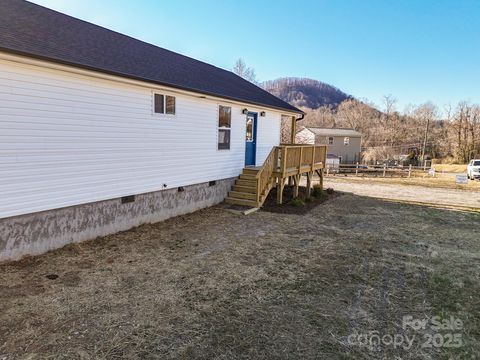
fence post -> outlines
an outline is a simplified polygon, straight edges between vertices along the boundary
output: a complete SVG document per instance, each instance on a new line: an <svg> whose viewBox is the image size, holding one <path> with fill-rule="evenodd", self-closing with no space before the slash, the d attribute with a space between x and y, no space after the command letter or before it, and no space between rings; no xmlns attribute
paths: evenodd
<svg viewBox="0 0 480 360"><path fill-rule="evenodd" d="M408 178L412 177L411 176L412 164L410 164L409 167L408 174Z"/></svg>
<svg viewBox="0 0 480 360"><path fill-rule="evenodd" d="M355 176L358 176L358 167L359 163L357 161L356 165L356 169Z"/></svg>
<svg viewBox="0 0 480 360"><path fill-rule="evenodd" d="M426 171L426 168L427 160L424 160L424 171Z"/></svg>
<svg viewBox="0 0 480 360"><path fill-rule="evenodd" d="M386 175L386 165L384 165L383 170L383 177L387 176Z"/></svg>

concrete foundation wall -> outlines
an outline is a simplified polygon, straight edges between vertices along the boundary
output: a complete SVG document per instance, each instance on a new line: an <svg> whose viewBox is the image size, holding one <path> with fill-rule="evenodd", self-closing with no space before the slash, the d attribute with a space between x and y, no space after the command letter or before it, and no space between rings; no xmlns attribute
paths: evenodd
<svg viewBox="0 0 480 360"><path fill-rule="evenodd" d="M234 178L217 180L215 185L211 186L207 183L185 186L183 192L179 192L177 188L142 194L135 195L135 201L123 204L120 198L19 216L0 219L0 261L17 260L26 255L37 255L63 246L70 243L79 242L129 229L145 223L152 223L164 220L171 217L188 213L217 204L223 201L234 182Z"/></svg>

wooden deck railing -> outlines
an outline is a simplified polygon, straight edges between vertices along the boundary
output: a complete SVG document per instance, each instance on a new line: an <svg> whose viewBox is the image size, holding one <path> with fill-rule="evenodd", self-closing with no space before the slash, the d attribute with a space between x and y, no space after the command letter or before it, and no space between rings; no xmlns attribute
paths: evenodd
<svg viewBox="0 0 480 360"><path fill-rule="evenodd" d="M295 185L295 190L298 194L298 185L301 174L307 174L307 186L309 191L313 172L321 170L325 167L326 157L326 145L283 144L273 148L267 157L264 163L256 175L256 199L259 206L263 203L268 193L275 183L280 186L277 192L280 192L278 200L281 204L283 188L286 179L290 178L294 179Z"/></svg>
<svg viewBox="0 0 480 360"><path fill-rule="evenodd" d="M278 154L279 150L278 147L273 147L256 176L256 199L257 203L263 203L262 199L262 195L269 191L273 184L275 180L273 175L278 165Z"/></svg>
<svg viewBox="0 0 480 360"><path fill-rule="evenodd" d="M318 169L324 168L326 160L326 145L283 144L277 148L280 148L280 164L282 164L278 172L283 177L295 175L297 173L305 173L309 171L314 171Z"/></svg>

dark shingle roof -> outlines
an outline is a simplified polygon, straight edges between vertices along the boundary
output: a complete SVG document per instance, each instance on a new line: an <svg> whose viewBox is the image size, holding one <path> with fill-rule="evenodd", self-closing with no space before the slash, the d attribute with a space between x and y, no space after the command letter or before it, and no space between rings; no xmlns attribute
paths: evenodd
<svg viewBox="0 0 480 360"><path fill-rule="evenodd" d="M38 58L140 80L253 104L301 113L300 110L236 75L231 72L104 28L22 0L0 0L0 50Z"/></svg>

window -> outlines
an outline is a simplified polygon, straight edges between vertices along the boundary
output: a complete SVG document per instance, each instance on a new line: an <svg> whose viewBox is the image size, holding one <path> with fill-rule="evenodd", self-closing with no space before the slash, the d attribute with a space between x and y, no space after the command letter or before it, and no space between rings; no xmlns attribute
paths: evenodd
<svg viewBox="0 0 480 360"><path fill-rule="evenodd" d="M328 140L328 145L333 145L334 141L334 138L333 137L329 137Z"/></svg>
<svg viewBox="0 0 480 360"><path fill-rule="evenodd" d="M349 145L350 141L350 138L349 137L345 137L344 140L344 145Z"/></svg>
<svg viewBox="0 0 480 360"><path fill-rule="evenodd" d="M254 130L253 125L254 127L253 119L254 121L253 117L249 116L247 116L246 131L246 141L252 142L253 140L254 134Z"/></svg>
<svg viewBox="0 0 480 360"><path fill-rule="evenodd" d="M218 134L218 150L226 150L230 149L230 144L231 122L231 107L219 106Z"/></svg>
<svg viewBox="0 0 480 360"><path fill-rule="evenodd" d="M158 114L165 114L174 115L175 113L176 102L176 98L172 96L154 93L154 112Z"/></svg>

